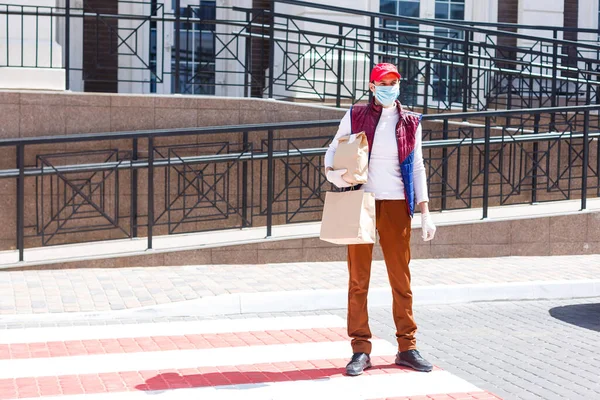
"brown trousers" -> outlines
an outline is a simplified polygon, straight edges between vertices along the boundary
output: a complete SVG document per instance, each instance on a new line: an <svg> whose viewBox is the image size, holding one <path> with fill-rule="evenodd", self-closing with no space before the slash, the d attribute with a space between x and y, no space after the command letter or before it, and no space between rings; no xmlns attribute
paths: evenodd
<svg viewBox="0 0 600 400"><path fill-rule="evenodd" d="M384 257L393 296L393 314L399 351L416 349L415 335L417 327L413 317L412 304L412 294L410 285L411 277L409 268L410 254L411 219L408 212L405 200L376 200L376 224ZM352 348L354 353L361 352L370 354L372 346L370 340L372 336L368 321L367 298L371 271L373 244L348 245L349 288L347 325L348 334L352 339Z"/></svg>

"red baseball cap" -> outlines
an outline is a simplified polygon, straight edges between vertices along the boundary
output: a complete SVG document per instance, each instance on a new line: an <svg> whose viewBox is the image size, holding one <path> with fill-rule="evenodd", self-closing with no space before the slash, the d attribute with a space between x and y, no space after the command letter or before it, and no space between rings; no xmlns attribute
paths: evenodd
<svg viewBox="0 0 600 400"><path fill-rule="evenodd" d="M395 75L399 79L401 79L401 76L397 69L395 65L388 63L380 63L375 66L372 70L370 76L370 82L379 81L387 74L391 74Z"/></svg>

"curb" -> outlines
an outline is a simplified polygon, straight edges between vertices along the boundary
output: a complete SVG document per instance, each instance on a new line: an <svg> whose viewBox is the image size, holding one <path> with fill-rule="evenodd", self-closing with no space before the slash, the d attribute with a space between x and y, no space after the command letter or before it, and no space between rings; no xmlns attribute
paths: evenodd
<svg viewBox="0 0 600 400"><path fill-rule="evenodd" d="M96 320L196 316L214 316L253 313L265 313L315 311L347 308L347 292L344 288L333 290L309 290L229 294L184 301L123 310L91 312L74 312L31 314L17 314L0 317L0 323L88 320ZM413 287L414 305L437 305L460 304L476 302L534 300L569 299L600 297L600 279L589 280L530 281L526 282L473 284L419 286ZM386 307L392 304L391 290L388 286L369 289L369 307Z"/></svg>

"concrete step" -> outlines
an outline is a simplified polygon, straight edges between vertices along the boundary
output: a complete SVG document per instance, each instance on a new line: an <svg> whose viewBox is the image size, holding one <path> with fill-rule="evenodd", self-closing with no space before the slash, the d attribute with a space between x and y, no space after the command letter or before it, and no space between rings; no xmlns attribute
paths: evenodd
<svg viewBox="0 0 600 400"><path fill-rule="evenodd" d="M18 251L0 252L0 269L91 268L186 265L241 264L262 264L286 262L341 261L346 259L346 246L336 246L319 240L320 222L274 226L272 237L267 238L265 227L153 237L153 249L147 250L147 238L138 238L25 249L25 262L18 262ZM416 214L412 224L411 252L414 259L435 258L521 256L600 254L600 198L589 199L587 209L581 212L579 200L495 207L489 209L489 218L482 220L482 209L478 208L433 213L433 218L439 229L433 242L423 243L420 237L420 216ZM377 245L374 252L374 259L381 260L383 255Z"/></svg>

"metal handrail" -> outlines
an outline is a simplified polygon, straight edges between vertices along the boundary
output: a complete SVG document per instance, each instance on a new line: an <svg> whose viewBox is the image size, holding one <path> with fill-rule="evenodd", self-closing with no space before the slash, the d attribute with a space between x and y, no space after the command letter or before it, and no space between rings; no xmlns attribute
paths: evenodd
<svg viewBox="0 0 600 400"><path fill-rule="evenodd" d="M437 26L458 30L488 34L492 36L503 35L523 39L538 40L542 39L547 42L554 44L571 45L600 51L600 45L595 45L582 42L528 35L507 31L469 27L462 23L455 23L437 20L401 16L390 14L364 11L336 6L332 6L298 0L274 0L275 3L282 3L339 12L398 21ZM169 17L167 13L163 16L144 16L97 13L83 11L76 13L72 11L84 9L70 8L70 13L57 11L50 12L5 10L0 10L0 14L15 15L59 17L74 17L78 18L93 17L111 19L140 20L174 22L178 21L176 17ZM190 17L185 17L186 22L201 22L205 24L215 24L225 22L220 20L213 21ZM236 7L231 9L263 12L268 14L269 10ZM278 13L273 15L297 18L299 16ZM64 7L51 7L56 10L64 9ZM0 6L16 6L8 4L0 4ZM548 27L552 30L561 30L558 28ZM20 6L32 8L37 6L26 6ZM369 28L363 24L362 28ZM522 26L516 25L517 29Z"/></svg>
<svg viewBox="0 0 600 400"><path fill-rule="evenodd" d="M299 0L275 0L275 3L281 3L331 11L350 14L361 15L366 17L383 18L390 20L405 22L416 24L427 24L459 30L489 34L493 36L500 34L517 38L526 39L542 39L554 44L573 45L588 48L592 48L596 50L600 50L600 45L586 45L582 46L579 42L550 38L543 38L538 36L521 34L513 32L479 28L466 26L462 23L456 23L437 20L426 19L374 12L329 5L315 3Z"/></svg>
<svg viewBox="0 0 600 400"><path fill-rule="evenodd" d="M118 169L126 170L133 169L143 169L148 168L150 164L147 160L123 160L98 163L78 164L54 166L26 167L24 173L25 177L34 177L54 175L68 173L97 172ZM247 152L232 152L234 153L197 156L161 158L155 158L152 165L156 167L163 167L167 166L200 164L235 161L267 160L269 156L268 152L257 153ZM490 136L489 140L490 144L509 143L546 142L559 139L584 139L584 133L547 132L532 134L523 134L516 136L508 135ZM487 142L485 138L461 138L459 139L450 139L428 140L422 142L423 149L428 149L483 145ZM285 151L274 151L272 157L276 159L324 155L328 149L319 147L320 148L307 148ZM0 179L15 178L19 177L19 169L0 169ZM588 139L600 138L600 131L588 133ZM486 125L479 125L478 128L484 128Z"/></svg>
<svg viewBox="0 0 600 400"><path fill-rule="evenodd" d="M99 141L123 139L129 139L153 137L153 138L164 137L232 133L240 133L254 131L264 131L280 129L313 128L331 126L337 126L340 120L328 120L326 121L304 121L281 123L250 124L210 127L187 128L165 129L130 131L65 135L57 136L34 137L26 138L0 139L0 147L10 146L42 144L74 142L91 141Z"/></svg>
<svg viewBox="0 0 600 400"><path fill-rule="evenodd" d="M593 86L600 85L600 81L596 80L579 78L574 78L566 76L555 76L548 74L520 71L508 68L503 68L477 64L470 62L467 64L470 69L476 69L482 71L499 72L524 78L536 78L551 79L555 78L557 81L583 83L589 84ZM392 52L388 53L381 51L375 51L375 55L392 56L398 59L427 62L438 65L461 67L465 65L462 61L458 61L446 60L433 57L428 58L412 54L405 54ZM523 62L516 60L509 60L513 64L520 64L542 69L555 69L562 72L581 72L586 75L595 76L600 76L600 71L582 71L573 67L558 65L555 67L550 64L531 62ZM495 61L501 61L501 59L488 56L453 50L429 48L427 52L456 57L467 57L474 60ZM327 49L340 49L339 45L324 43L311 44L312 47ZM275 40L284 41L289 44L303 45L304 43L298 40L292 40L275 37ZM246 33L238 35L241 37L256 38L262 38L260 34ZM371 51L367 50L353 49L353 52L357 54L369 55ZM423 50L422 47L415 45L403 45L406 49ZM389 45L389 43L379 40L375 40L375 44L381 46ZM327 37L336 38L343 38L343 36L331 34ZM397 33L402 31L398 31L386 29L386 31ZM435 36L427 36L428 39L435 40ZM532 54L542 54L542 52L532 52ZM275 28L276 31L287 31ZM366 38L361 41L368 43ZM492 48L494 46L486 46Z"/></svg>
<svg viewBox="0 0 600 400"><path fill-rule="evenodd" d="M306 93L320 100L334 97L339 108L343 99L359 100L370 95L363 76L352 79L354 87L338 77L351 68L358 74L355 63L364 63L360 70L368 70L369 64L390 57L403 65L408 71L410 90L404 92L413 99L406 102L414 106L418 105L427 110L431 101L438 110L451 108L452 104L462 102L464 112L471 108L485 109L506 101L508 109L512 108L512 96L504 99L504 93L515 90L525 106L532 106L539 100L548 98L553 106L559 105L558 96L566 95L568 104L578 104L582 99L578 93L586 92L586 98L598 98L599 71L593 71L598 64L594 54L600 54L600 46L595 43L582 43L527 35L517 35L499 30L476 30L488 35L485 39L474 41L475 28L450 21L432 21L323 5L296 0L273 0L270 9L258 9L234 7L215 7L235 11L243 15L239 18L201 20L195 12L184 16L178 7L173 13L166 13L163 7L160 15L143 15L98 13L70 7L71 2L67 0L65 8L0 5L0 14L41 16L65 18L65 48L70 49L69 19L77 18L116 19L175 23L175 29L183 30L181 23L232 26L232 32L215 32L228 43L213 52L213 60L223 60L229 51L244 69L203 71L207 74L227 73L243 75L243 84L239 79L220 83L223 87L235 86L243 90L244 96L273 96L275 88L282 88L287 93ZM278 71L274 61L275 56L269 52L269 60L254 61L248 55L252 45L246 38L255 38L264 46L274 49L280 46L286 54L288 46L306 45L313 49L325 49L325 53L313 58L296 73L294 68L303 55L299 53L291 68ZM148 62L136 50L130 49L141 60L141 64L130 69L150 73L150 80L144 78L138 73L132 80L144 85L163 84L165 75L170 75L175 83L173 91L180 94L182 55L180 34L175 36L175 69L165 69L165 52L161 61L154 60L154 67L150 59L158 54L148 54ZM356 14L370 18L369 22L363 25L285 14L276 11L275 4L289 4ZM418 32L398 30L379 26L378 18L408 21L456 30L464 33L464 38L439 36L422 30ZM525 38L536 42L531 47L497 46L491 39L500 35ZM53 64L51 59L50 67L64 68L66 88L70 88L71 71L85 71L84 66L72 67L68 49L64 54L64 63ZM339 34L312 32L297 26L300 21L328 24ZM197 74L182 84L203 90L216 86L216 81L198 79ZM417 44L380 40L380 34L411 36ZM576 58L571 57L573 63L559 50L558 45L578 49ZM306 78L305 70L323 70L323 79ZM21 57L21 63L7 58L7 64L21 67L32 66ZM347 60L340 54L350 51L355 59L364 54L364 60ZM507 52L518 55L504 61L497 52ZM435 78L443 72L449 76L448 82ZM329 65L325 58L336 54L338 58ZM357 46L345 47L345 39L351 40ZM286 27L281 21L291 22L294 28ZM318 34L315 40L301 37ZM325 68L315 66L321 62L328 64ZM477 94L471 91L470 86L477 87ZM236 49L227 47L233 41ZM344 31L357 30L344 36ZM118 74L115 81L129 81L120 79ZM442 48L431 45L442 43ZM522 81L530 78L531 84ZM482 90L486 92L480 101ZM333 91L326 88L329 83Z"/></svg>
<svg viewBox="0 0 600 400"><path fill-rule="evenodd" d="M0 178L17 178L17 246L20 261L24 260L25 218L24 210L26 178L52 176L63 177L67 173L96 172L110 170L132 170L131 197L138 202L137 173L139 169L147 169L148 204L147 227L148 248L152 248L155 192L154 185L154 170L158 167L204 163L231 162L261 160L267 163L267 193L266 198L267 236L271 236L273 221L273 204L275 200L274 160L284 158L323 156L325 148L292 149L285 151L275 149L275 131L282 130L334 127L339 124L339 119L335 120L233 125L227 126L118 132L8 139L0 140L0 147L15 147L17 156L17 168L0 170ZM600 130L589 132L590 113L600 110L600 105L562 107L424 115L423 120L444 120L444 140L424 140L423 149L445 149L466 146L483 146L483 218L488 214L490 164L492 159L490 148L492 144L533 142L535 147L539 143L555 140L583 140L583 165L588 165L590 139L600 139ZM112 149L112 155L127 154L122 160L71 165L50 165L47 159L40 156L41 166L25 167L25 151L28 146L77 142L120 140L132 140L133 151L121 152ZM243 133L245 138L249 132L267 132L266 149L256 153L245 146L243 150L230 153L183 157L165 157L156 151L164 147L155 145L155 139L178 136ZM583 132L555 132L539 133L540 114L583 113L584 117ZM524 134L516 136L510 134L491 136L493 117L516 117L527 114L534 115L534 132L520 130ZM449 119L485 118L485 122L471 128L484 129L485 136L480 138L447 138ZM586 208L587 172L585 167L581 182L581 199L582 209ZM74 183L64 183L70 185L74 197L80 195L85 201L92 203L91 197ZM147 140L148 156L138 160L138 143L140 139ZM138 217L137 202L130 215L132 221ZM132 222L132 229L137 229L137 225ZM445 163L442 168L448 169Z"/></svg>

